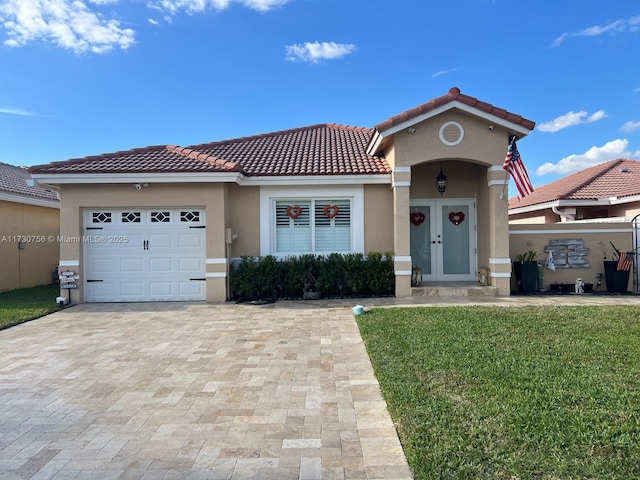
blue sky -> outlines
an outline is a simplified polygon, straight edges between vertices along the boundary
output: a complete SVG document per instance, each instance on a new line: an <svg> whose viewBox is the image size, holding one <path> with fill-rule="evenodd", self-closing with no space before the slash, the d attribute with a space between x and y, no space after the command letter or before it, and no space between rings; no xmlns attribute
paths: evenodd
<svg viewBox="0 0 640 480"><path fill-rule="evenodd" d="M190 145L322 123L336 123L368 127L447 92L454 85L465 93L536 121L536 130L518 145L535 187L592 165L615 158L640 159L640 5L636 0L597 2L574 1L434 0L367 1L329 0L0 0L0 161L16 165L31 165L157 144Z"/></svg>

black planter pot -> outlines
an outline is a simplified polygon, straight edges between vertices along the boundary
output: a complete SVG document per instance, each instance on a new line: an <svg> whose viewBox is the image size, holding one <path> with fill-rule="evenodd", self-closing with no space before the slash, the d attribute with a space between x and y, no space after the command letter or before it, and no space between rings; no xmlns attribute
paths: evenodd
<svg viewBox="0 0 640 480"><path fill-rule="evenodd" d="M606 281L607 291L613 293L626 293L628 285L630 271L621 270L617 270L618 261L604 261L605 279Z"/></svg>
<svg viewBox="0 0 640 480"><path fill-rule="evenodd" d="M525 293L535 293L537 288L537 275L538 277L537 261L527 261L523 262L514 262L514 272L516 279L516 283L520 292Z"/></svg>

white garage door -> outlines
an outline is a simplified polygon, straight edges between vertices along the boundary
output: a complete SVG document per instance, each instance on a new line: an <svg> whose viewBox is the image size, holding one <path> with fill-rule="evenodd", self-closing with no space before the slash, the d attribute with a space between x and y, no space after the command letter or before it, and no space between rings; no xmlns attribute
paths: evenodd
<svg viewBox="0 0 640 480"><path fill-rule="evenodd" d="M96 208L84 210L84 281L86 302L188 301L193 300L204 300L206 296L206 273L205 220L204 209L184 208L136 208L122 209Z"/></svg>

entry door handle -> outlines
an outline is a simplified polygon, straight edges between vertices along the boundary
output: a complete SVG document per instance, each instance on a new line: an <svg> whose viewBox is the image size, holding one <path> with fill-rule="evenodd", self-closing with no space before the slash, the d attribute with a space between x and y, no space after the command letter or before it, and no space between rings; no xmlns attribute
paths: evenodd
<svg viewBox="0 0 640 480"><path fill-rule="evenodd" d="M148 250L149 248L149 244L148 240L144 240L143 243L143 248L144 250Z"/></svg>

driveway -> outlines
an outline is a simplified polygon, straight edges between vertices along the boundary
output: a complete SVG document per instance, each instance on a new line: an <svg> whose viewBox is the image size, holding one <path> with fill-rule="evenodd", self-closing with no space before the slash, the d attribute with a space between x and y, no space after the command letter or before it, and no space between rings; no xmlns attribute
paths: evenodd
<svg viewBox="0 0 640 480"><path fill-rule="evenodd" d="M0 479L384 479L408 479L412 477L349 306L302 302L283 302L266 306L159 303L149 304L83 304L0 332Z"/></svg>

